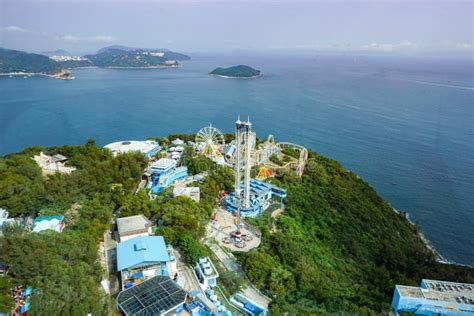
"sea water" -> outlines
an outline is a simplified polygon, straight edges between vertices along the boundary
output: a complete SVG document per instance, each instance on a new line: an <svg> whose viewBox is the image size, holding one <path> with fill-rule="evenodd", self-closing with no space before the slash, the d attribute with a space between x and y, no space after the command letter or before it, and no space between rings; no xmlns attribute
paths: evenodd
<svg viewBox="0 0 474 316"><path fill-rule="evenodd" d="M412 220L418 222L422 230L438 251L448 260L474 265L474 75L472 61L427 58L302 55L283 55L250 54L243 53L207 55L193 54L193 60L182 63L182 67L166 69L77 69L73 73L77 80L65 81L41 77L0 77L0 155L18 151L27 146L42 145L83 144L89 138L94 138L99 146L119 140L142 139L174 133L193 133L210 123L225 132L233 132L233 124L238 114L246 119L248 114L259 137L263 139L272 133L277 141L295 142L341 162L345 167L357 173L372 186L397 209L409 212ZM263 76L253 80L217 78L207 74L216 67L246 64L262 71Z"/></svg>

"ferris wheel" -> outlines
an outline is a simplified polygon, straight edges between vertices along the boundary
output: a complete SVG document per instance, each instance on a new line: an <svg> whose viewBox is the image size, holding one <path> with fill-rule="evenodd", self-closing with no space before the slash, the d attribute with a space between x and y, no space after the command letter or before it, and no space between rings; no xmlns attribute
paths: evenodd
<svg viewBox="0 0 474 316"><path fill-rule="evenodd" d="M216 157L221 155L219 149L219 147L225 144L225 139L223 133L218 129L214 127L210 124L209 126L203 128L197 132L196 136L195 141L198 145L202 147L201 154L207 155Z"/></svg>

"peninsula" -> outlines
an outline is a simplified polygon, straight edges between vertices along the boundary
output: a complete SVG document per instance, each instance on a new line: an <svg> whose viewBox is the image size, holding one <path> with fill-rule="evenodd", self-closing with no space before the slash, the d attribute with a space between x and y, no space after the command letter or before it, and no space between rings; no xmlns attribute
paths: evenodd
<svg viewBox="0 0 474 316"><path fill-rule="evenodd" d="M44 53L45 55L0 48L0 75L22 75L27 77L33 75L41 75L61 79L74 79L69 69L89 67L120 68L153 68L176 67L180 65L178 61L185 60L190 60L189 56L171 51L166 49L134 48L116 45L103 48L93 54L82 56L75 56L64 50L58 50Z"/></svg>
<svg viewBox="0 0 474 316"><path fill-rule="evenodd" d="M164 49L134 48L116 45L100 49L97 53L83 56L87 59L94 65L99 67L120 68L148 68L171 67L175 67L179 65L178 61L183 60L190 60L189 56Z"/></svg>
<svg viewBox="0 0 474 316"><path fill-rule="evenodd" d="M220 67L215 69L208 74L213 75L226 78L255 78L261 75L261 71L246 65L237 65L239 66L234 66L226 68L222 68Z"/></svg>
<svg viewBox="0 0 474 316"><path fill-rule="evenodd" d="M73 78L67 68L46 56L32 53L28 53L21 51L0 48L0 75L21 75L25 76L32 75L40 75L47 76L59 79L73 79Z"/></svg>
<svg viewBox="0 0 474 316"><path fill-rule="evenodd" d="M0 277L0 287L7 289L19 284L33 288L32 311L47 315L60 314L109 314L114 308L110 296L122 291L116 298L120 310L128 310L121 298L128 290L141 291L141 284L152 284L178 278L178 283L197 290L211 311L216 299L234 314L267 309L274 315L387 314L396 284L416 285L421 278L474 283L474 268L441 262L420 236L418 229L380 197L371 187L354 173L346 170L337 162L296 144L275 141L273 137L255 142L250 139L252 123L236 120L236 135L224 134L212 126L206 126L194 135L178 134L138 141L119 141L100 148L91 139L83 146L34 147L0 158L0 210L3 214L3 234L0 238L0 261L6 268L6 277ZM235 183L241 183L233 168L241 156L238 146L253 152L255 166L245 165L244 193L240 216L236 215ZM6 295L1 300L0 310L14 307ZM140 261L143 256L133 255L137 251L146 252L147 262ZM118 261L107 260L107 255L116 251ZM218 275L219 291L210 289ZM160 242L159 250L146 248L156 242ZM181 297L174 304L188 308ZM123 222L128 223L131 233L120 227ZM192 269L205 276L195 279ZM107 284L118 284L121 278L123 285L112 288ZM245 139L240 145L236 145L236 137ZM79 293L83 295L58 295L58 293ZM183 270L176 275L176 266ZM34 219L32 227L27 218Z"/></svg>

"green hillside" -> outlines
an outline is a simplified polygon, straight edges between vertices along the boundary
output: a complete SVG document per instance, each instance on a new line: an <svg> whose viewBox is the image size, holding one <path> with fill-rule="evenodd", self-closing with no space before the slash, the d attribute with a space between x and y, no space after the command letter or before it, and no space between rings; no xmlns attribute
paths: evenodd
<svg viewBox="0 0 474 316"><path fill-rule="evenodd" d="M474 282L474 269L465 267L438 263L419 237L415 226L408 222L402 214L397 213L366 183L355 174L347 171L339 163L310 152L309 162L301 180L290 173L281 173L275 183L288 189L285 211L277 223L277 232L270 233L270 219L268 214L257 221L264 235L262 244L257 250L239 256L250 279L269 296L275 298L270 308L276 316L287 312L291 315L308 315L332 313L345 311L349 314L377 314L388 311L395 284L418 285L421 278L427 278L456 281Z"/></svg>
<svg viewBox="0 0 474 316"><path fill-rule="evenodd" d="M173 59L166 55L166 52L163 56L151 55L154 53L144 50L125 50L114 48L109 48L98 52L97 54L83 56L90 60L95 66L104 67L146 67L161 66L166 64L166 62Z"/></svg>
<svg viewBox="0 0 474 316"><path fill-rule="evenodd" d="M38 54L28 53L21 51L0 48L0 73L22 72L31 73L55 74L63 71L63 66L46 56Z"/></svg>
<svg viewBox="0 0 474 316"><path fill-rule="evenodd" d="M181 249L188 263L193 263L201 256L208 253L201 240L213 209L217 204L216 196L220 190L231 190L233 185L232 171L228 166L215 165L208 158L197 156L194 150L186 150L183 161L192 175L206 170L210 173L203 183L195 184L201 187L201 201L197 203L184 197L173 198L168 189L151 202L145 190L133 195L146 164L145 158L137 153L113 157L109 151L95 146L92 140L85 145L26 149L21 153L0 157L0 207L8 210L12 216L31 214L36 215L40 209L47 209L48 214L64 214L67 226L63 232L29 233L19 228L3 229L4 236L0 238L0 261L10 266L7 278L0 278L0 290L12 284L30 285L41 290L42 295L33 295L32 312L47 315L107 315L113 308L110 299L100 288L99 283L104 273L99 264L98 244L110 227L113 212L120 209L120 216L143 214L164 224L156 233L165 236L166 241ZM360 315L368 314L379 315L388 312L395 283L418 285L421 278L427 278L474 283L474 268L438 263L417 234L417 228L396 212L368 185L355 174L345 170L339 163L310 152L308 164L301 180L291 172L280 172L272 182L289 190L285 210L276 223L276 230L271 230L273 224L268 211L257 220L252 220L262 231L262 243L257 249L245 254L236 254L248 276L256 286L273 299L270 308L273 315L320 315L331 314ZM57 174L45 178L31 156L41 150L69 157L68 163L78 169L69 175ZM7 308L9 301L0 297L0 310ZM159 139L160 144L167 144L173 137ZM194 139L185 135L178 135L183 139Z"/></svg>
<svg viewBox="0 0 474 316"><path fill-rule="evenodd" d="M171 60L189 60L192 58L189 56L184 54L171 51L167 49L142 48L137 48L120 45L114 45L106 47L105 47L99 50L98 50L96 54L100 54L105 52L109 50L119 50L129 52L133 51L150 52L162 52L164 53L163 57L166 59Z"/></svg>

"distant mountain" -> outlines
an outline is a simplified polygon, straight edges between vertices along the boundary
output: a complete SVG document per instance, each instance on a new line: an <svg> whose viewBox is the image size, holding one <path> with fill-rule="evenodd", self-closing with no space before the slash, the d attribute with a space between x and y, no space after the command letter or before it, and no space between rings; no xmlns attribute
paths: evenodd
<svg viewBox="0 0 474 316"><path fill-rule="evenodd" d="M72 68L87 67L91 67L95 66L90 60L86 59L82 59L80 60L72 60L58 61L63 67L68 68Z"/></svg>
<svg viewBox="0 0 474 316"><path fill-rule="evenodd" d="M226 68L220 68L220 67L213 70L213 71L209 74L223 77L236 78L253 78L258 77L261 73L261 71L245 65L237 65L239 66L234 66Z"/></svg>
<svg viewBox="0 0 474 316"><path fill-rule="evenodd" d="M96 55L104 53L108 51L116 51L118 50L128 52L136 51L137 52L145 52L164 53L163 57L168 60L175 60L179 61L184 60L191 60L190 56L183 54L171 51L167 49L144 48L135 48L126 46L118 45L114 45L106 47L105 47L101 49L96 52Z"/></svg>
<svg viewBox="0 0 474 316"><path fill-rule="evenodd" d="M73 55L69 52L65 50L61 49L56 49L58 50L51 51L47 51L40 53L47 56L69 56Z"/></svg>
<svg viewBox="0 0 474 316"><path fill-rule="evenodd" d="M64 72L65 68L59 63L50 59L49 57L43 55L8 49L0 48L0 73L13 73L17 72L56 75Z"/></svg>

